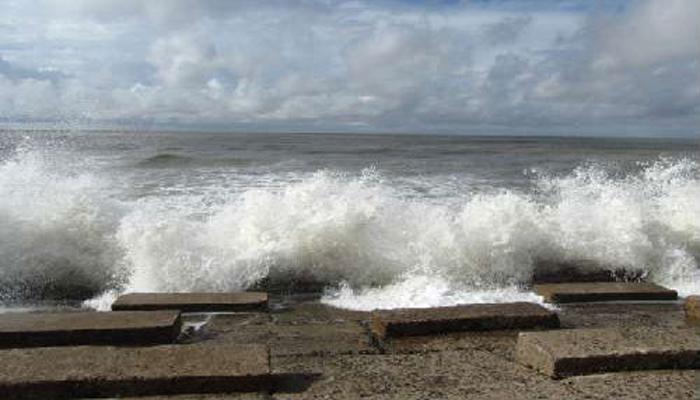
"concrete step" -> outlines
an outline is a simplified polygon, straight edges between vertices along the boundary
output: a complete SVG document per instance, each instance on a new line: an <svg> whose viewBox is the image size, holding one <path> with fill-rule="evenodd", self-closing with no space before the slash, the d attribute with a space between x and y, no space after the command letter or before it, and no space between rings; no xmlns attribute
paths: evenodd
<svg viewBox="0 0 700 400"><path fill-rule="evenodd" d="M579 282L577 283L539 284L533 286L533 290L538 294L544 297L545 301L555 303L589 302L598 301L641 301L664 300L677 300L677 292L652 283L642 282Z"/></svg>
<svg viewBox="0 0 700 400"><path fill-rule="evenodd" d="M700 367L700 334L697 330L684 328L627 328L579 329L533 332L523 332L519 334L516 350L517 358L519 362L554 378L559 378L571 376L630 370L665 369L684 369Z"/></svg>
<svg viewBox="0 0 700 400"><path fill-rule="evenodd" d="M275 388L277 376L271 374L267 347L259 345L164 345L148 347L120 347L102 346L56 347L4 350L0 351L0 392L4 398L15 399L109 397L205 393L247 392L264 391Z"/></svg>
<svg viewBox="0 0 700 400"><path fill-rule="evenodd" d="M16 347L60 346L71 345L124 345L173 343L180 333L181 323L179 311L155 311L153 312L75 312L53 313L14 313L0 314L0 348Z"/></svg>
<svg viewBox="0 0 700 400"><path fill-rule="evenodd" d="M624 269L611 267L592 260L579 259L581 260L567 260L563 261L543 260L537 261L534 266L532 281L533 284L577 282L605 282L628 281L638 281L642 280L643 275L641 270Z"/></svg>
<svg viewBox="0 0 700 400"><path fill-rule="evenodd" d="M262 311L267 309L268 301L268 293L258 292L240 292L238 293L133 293L120 296L112 305L112 310L151 310L174 309L184 312L224 312L247 311Z"/></svg>
<svg viewBox="0 0 700 400"><path fill-rule="evenodd" d="M700 320L700 296L696 295L688 296L685 301L684 306L685 311L688 318L696 320Z"/></svg>
<svg viewBox="0 0 700 400"><path fill-rule="evenodd" d="M556 328L560 325L556 314L539 305L532 303L518 302L516 303L486 304L473 304L450 307L415 309L406 309L379 311L373 313L371 319L371 328L374 335L381 340L388 337L413 336L445 333L459 331L474 331L543 328Z"/></svg>

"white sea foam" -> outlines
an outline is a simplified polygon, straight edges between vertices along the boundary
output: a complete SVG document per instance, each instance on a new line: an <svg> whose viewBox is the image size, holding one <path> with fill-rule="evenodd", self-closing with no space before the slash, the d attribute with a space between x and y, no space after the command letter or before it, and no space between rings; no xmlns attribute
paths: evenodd
<svg viewBox="0 0 700 400"><path fill-rule="evenodd" d="M360 309L445 305L476 301L487 302L537 299L519 288L531 278L537 260L592 260L612 268L632 268L644 271L650 279L687 293L700 291L700 202L699 167L691 160L661 160L627 175L613 175L600 166L586 165L565 176L535 176L533 191L494 190L467 196L465 189L451 199L410 197L395 182L371 170L356 177L328 171L293 178L287 185L246 189L215 186L198 194L151 195L129 203L115 200L106 179L83 169L60 167L34 151L21 152L0 164L0 282L11 282L18 288L37 279L86 281L93 290L160 291L238 290L247 288L264 278L328 282L340 286L327 292L323 300L337 306ZM114 291L90 303L97 308L105 308Z"/></svg>
<svg viewBox="0 0 700 400"><path fill-rule="evenodd" d="M44 153L28 147L22 147L13 155L0 164L0 298L9 301L30 297L67 297L96 293L119 283L119 271L123 258L121 249L113 237L119 218L118 206L106 196L108 187L97 177L86 172L76 172L75 162L70 159L62 160L57 156L46 157Z"/></svg>

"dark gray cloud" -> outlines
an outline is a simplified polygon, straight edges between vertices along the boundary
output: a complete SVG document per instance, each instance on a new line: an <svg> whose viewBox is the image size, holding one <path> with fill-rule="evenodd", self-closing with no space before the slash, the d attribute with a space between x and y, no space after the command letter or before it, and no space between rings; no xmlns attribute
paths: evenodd
<svg viewBox="0 0 700 400"><path fill-rule="evenodd" d="M125 0L22 1L7 0L0 22L0 116L7 120L44 120L48 117L92 121L148 121L149 125L259 129L397 131L429 131L478 132L488 128L496 131L565 132L572 127L592 133L637 129L642 133L696 134L700 116L700 3L694 0L639 0L609 10L583 9L565 1L546 8L543 2L438 2L422 5L411 2L372 2L329 0L267 1L214 1L174 0L162 3Z"/></svg>

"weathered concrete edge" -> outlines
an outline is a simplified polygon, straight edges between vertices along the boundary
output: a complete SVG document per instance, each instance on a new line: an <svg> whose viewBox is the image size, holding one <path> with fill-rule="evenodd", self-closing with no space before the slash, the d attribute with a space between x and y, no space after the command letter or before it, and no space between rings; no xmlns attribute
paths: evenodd
<svg viewBox="0 0 700 400"><path fill-rule="evenodd" d="M691 295L693 296L688 296L685 300L684 304L684 308L687 318L695 320L700 320L700 295Z"/></svg>
<svg viewBox="0 0 700 400"><path fill-rule="evenodd" d="M301 373L272 373L259 375L178 377L153 379L132 378L116 380L88 380L44 381L13 383L0 383L0 391L6 398L19 399L63 399L169 395L192 394L215 394L253 392L277 392L296 393L305 391L321 374L317 372L305 372Z"/></svg>
<svg viewBox="0 0 700 400"><path fill-rule="evenodd" d="M182 318L178 312L172 324L156 326L123 329L117 328L103 329L57 330L33 332L29 331L6 332L0 333L0 349L60 346L105 345L150 345L174 343L182 332Z"/></svg>
<svg viewBox="0 0 700 400"><path fill-rule="evenodd" d="M252 311L267 311L269 303L269 294L262 292L259 294L264 294L264 300L255 302L232 304L234 303L219 303L215 302L209 303L159 303L155 302L149 303L130 303L120 302L121 295L111 306L112 311L145 311L168 310L178 310L182 312L229 312Z"/></svg>
<svg viewBox="0 0 700 400"><path fill-rule="evenodd" d="M587 375L611 372L632 371L660 369L695 369L700 368L700 351L687 349L666 351L641 351L625 354L618 354L598 355L587 357L563 357L557 358L541 346L537 339L526 335L519 335L516 347L516 358L519 363L532 368L554 379L560 379L580 375Z"/></svg>
<svg viewBox="0 0 700 400"><path fill-rule="evenodd" d="M416 336L467 331L511 330L524 329L534 329L538 328L553 329L559 328L560 322L557 314L551 311L545 314L535 315L504 316L496 314L484 317L457 319L439 319L412 321L385 321L380 313L372 313L370 326L373 336L380 341L391 337Z"/></svg>
<svg viewBox="0 0 700 400"><path fill-rule="evenodd" d="M676 290L668 290L668 291L649 293L639 292L621 293L551 293L543 296L548 303L559 303L594 302L617 301L672 301L677 300L678 296Z"/></svg>

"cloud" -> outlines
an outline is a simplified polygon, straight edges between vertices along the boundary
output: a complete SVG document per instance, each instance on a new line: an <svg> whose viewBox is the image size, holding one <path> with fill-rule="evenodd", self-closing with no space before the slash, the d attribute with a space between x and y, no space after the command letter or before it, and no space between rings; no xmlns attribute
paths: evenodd
<svg viewBox="0 0 700 400"><path fill-rule="evenodd" d="M528 15L524 16L506 17L499 21L491 24L486 24L483 28L483 36L486 41L494 45L511 43L517 40L523 31L529 26L532 21L532 17Z"/></svg>
<svg viewBox="0 0 700 400"><path fill-rule="evenodd" d="M630 126L644 131L696 134L700 116L700 2L692 0L641 0L603 9L575 7L569 2L479 2L373 2L330 0L265 1L194 1L144 2L132 0L75 1L43 0L41 8L9 0L9 13L0 18L0 30L8 31L6 44L0 38L0 115L9 120L76 118L97 121L147 121L155 125L256 129L342 130L565 133L573 127L591 133L615 131Z"/></svg>
<svg viewBox="0 0 700 400"><path fill-rule="evenodd" d="M68 76L59 71L47 69L48 70L38 70L15 65L5 60L0 54L0 74L6 78L14 81L27 79L40 80L46 80L54 82L66 78Z"/></svg>

